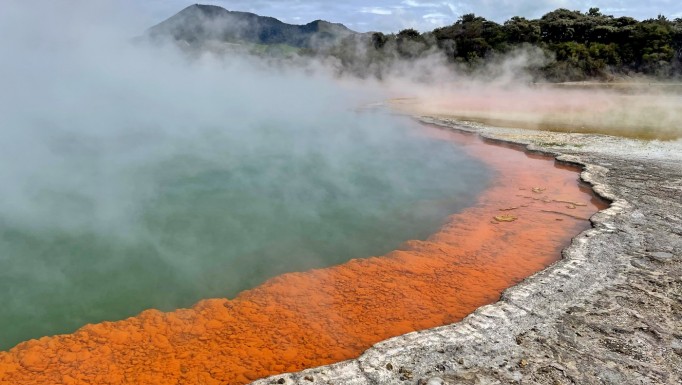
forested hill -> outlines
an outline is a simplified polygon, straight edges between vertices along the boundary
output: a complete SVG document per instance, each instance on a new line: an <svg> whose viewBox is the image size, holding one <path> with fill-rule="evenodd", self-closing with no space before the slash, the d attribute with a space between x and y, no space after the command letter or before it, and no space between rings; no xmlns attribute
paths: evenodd
<svg viewBox="0 0 682 385"><path fill-rule="evenodd" d="M194 5L149 30L148 36L156 37L163 36L195 46L200 46L209 41L247 46L255 54L276 52L296 53L300 56L335 57L341 72L380 77L397 63L438 55L459 70L474 71L519 49L529 49L542 59L529 62L528 71L538 79L553 81L573 81L591 79L604 79L644 75L663 79L682 78L682 19L671 20L662 15L656 18L640 21L630 17L616 17L603 14L597 7L584 12L561 9L550 12L538 19L514 17L501 24L472 14L463 15L452 25L422 33L410 28L396 34L370 33L355 33L344 26L319 20L302 26L286 24L273 18L238 12L231 12L219 7ZM275 45L288 49L274 51L261 48Z"/></svg>
<svg viewBox="0 0 682 385"><path fill-rule="evenodd" d="M670 20L664 16L642 21L629 17L618 17L602 14L598 8L593 8L585 13L563 9L550 12L538 19L531 20L521 17L514 17L501 24L470 14L463 15L452 25L421 34L414 30L404 30L395 35L376 33L372 36L372 45L378 52L387 46L393 46L403 58L413 58L435 49L444 53L451 62L460 63L466 67L476 67L520 47L534 46L542 50L550 60L534 70L538 76L557 81L579 80L626 75L641 74L663 78L678 77L682 74L682 19Z"/></svg>

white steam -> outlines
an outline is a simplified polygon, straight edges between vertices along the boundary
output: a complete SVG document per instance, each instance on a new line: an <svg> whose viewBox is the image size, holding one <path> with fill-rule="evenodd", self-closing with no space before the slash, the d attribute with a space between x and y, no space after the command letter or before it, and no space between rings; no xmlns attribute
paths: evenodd
<svg viewBox="0 0 682 385"><path fill-rule="evenodd" d="M0 350L33 337L71 331L86 323L124 318L150 307L166 309L189 306L203 297L230 296L284 271L304 270L389 251L408 238L428 236L418 224L427 222L436 227L444 217L471 202L488 179L482 166L455 152L451 146L415 136L412 122L382 113L356 111L367 102L381 100L385 94L358 83L339 81L318 63L303 69L239 55L187 54L173 45L157 46L132 39L141 33L134 10L115 2L9 0L0 5L0 287Z"/></svg>

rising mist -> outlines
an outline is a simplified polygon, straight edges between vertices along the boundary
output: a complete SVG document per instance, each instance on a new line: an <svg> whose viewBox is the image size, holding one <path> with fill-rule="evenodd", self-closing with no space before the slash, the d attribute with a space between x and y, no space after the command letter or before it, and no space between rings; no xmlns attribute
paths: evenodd
<svg viewBox="0 0 682 385"><path fill-rule="evenodd" d="M211 296L230 297L276 274L325 266L389 251L406 239L424 238L437 229L446 216L472 203L489 179L485 169L449 145L420 136L411 121L364 107L392 98L401 98L390 106L414 114L440 115L510 126L625 135L650 139L680 138L680 94L642 80L637 86L605 87L545 85L527 71L553 59L532 48L517 50L474 72L452 65L439 52L429 52L415 60L404 60L396 53L391 60L346 71L345 64L332 56L269 58L236 49L189 50L178 43L139 40L141 22L130 3L73 1L63 4L12 1L4 4L0 20L0 49L4 53L0 71L0 288L3 292L0 349L25 339L74 330L85 323L124 318L150 307L172 310ZM355 56L368 55L364 46L350 44Z"/></svg>
<svg viewBox="0 0 682 385"><path fill-rule="evenodd" d="M116 3L69 2L70 8L49 2L33 3L16 1L4 4L0 22L0 50L5 53L0 64L0 289L0 350L25 339L72 331L86 323L125 318L148 308L172 309L189 306L203 298L232 296L281 272L305 270L388 252L406 240L424 238L438 229L447 216L472 203L489 178L485 168L444 142L421 136L411 121L361 107L388 97L380 88L337 79L320 63L301 69L248 56L218 56L209 52L191 55L172 44L149 44L138 39L133 10Z"/></svg>

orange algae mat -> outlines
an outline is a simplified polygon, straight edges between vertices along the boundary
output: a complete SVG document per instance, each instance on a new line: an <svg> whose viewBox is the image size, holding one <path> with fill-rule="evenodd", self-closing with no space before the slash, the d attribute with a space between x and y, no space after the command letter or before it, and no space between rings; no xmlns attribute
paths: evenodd
<svg viewBox="0 0 682 385"><path fill-rule="evenodd" d="M450 217L441 230L426 241L408 241L402 249L383 256L351 261L335 267L279 276L254 289L243 292L234 300L216 299L202 301L192 308L166 313L149 310L126 320L86 326L74 333L25 342L0 355L0 385L40 384L243 384L265 376L304 369L356 357L376 342L408 332L456 322L480 306L496 301L503 290L556 261L573 235L590 226L586 218L606 205L593 196L590 189L578 183L577 169L556 164L552 159L528 154L505 146L485 144L475 136L450 132L427 126L423 129L427 135L453 141L497 172L494 182L482 195L475 206Z"/></svg>

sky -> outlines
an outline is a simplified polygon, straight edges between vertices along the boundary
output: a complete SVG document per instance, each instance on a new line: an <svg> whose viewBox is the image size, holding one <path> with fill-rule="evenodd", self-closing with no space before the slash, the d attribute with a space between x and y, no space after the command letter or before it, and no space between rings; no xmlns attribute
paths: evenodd
<svg viewBox="0 0 682 385"><path fill-rule="evenodd" d="M379 0L352 0L340 1L318 0L204 0L201 4L215 4L233 11L244 11L277 18L285 22L295 24L303 24L319 19L342 23L350 28L360 32L374 31L389 32L397 32L406 28L414 28L423 32L454 23L462 14L473 13L501 23L513 16L523 16L529 18L537 18L550 11L559 8L586 11L592 7L599 7L603 13L618 16L631 16L641 20L655 17L660 14L673 18L682 17L682 2L678 0L595 0L588 1L548 0ZM146 17L155 23L164 20L197 0L140 0L137 4L142 7Z"/></svg>

